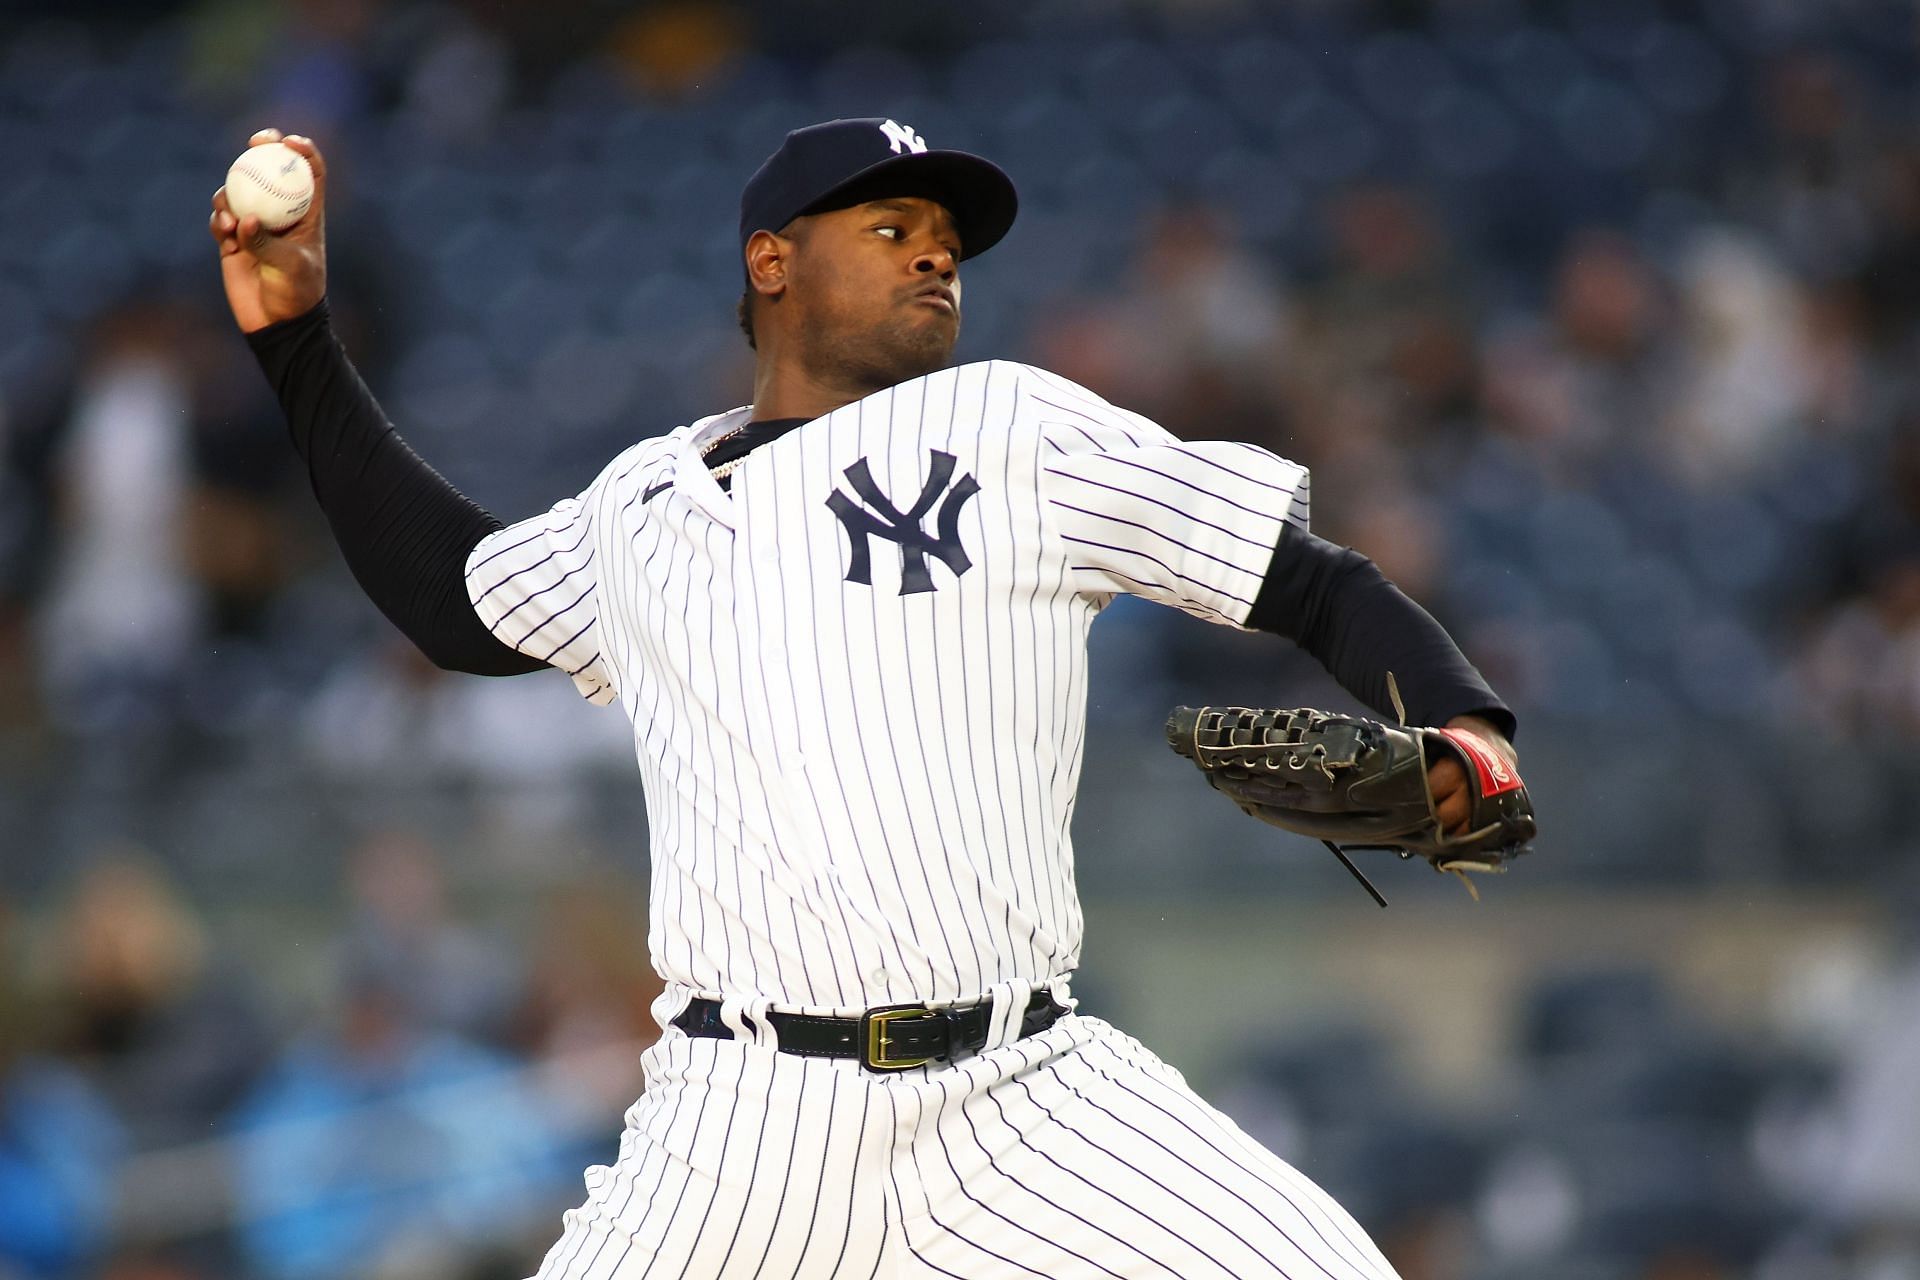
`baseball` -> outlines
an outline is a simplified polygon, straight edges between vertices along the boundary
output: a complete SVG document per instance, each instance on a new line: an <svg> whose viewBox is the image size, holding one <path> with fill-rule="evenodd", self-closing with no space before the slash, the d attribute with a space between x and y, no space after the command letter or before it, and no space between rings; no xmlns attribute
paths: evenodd
<svg viewBox="0 0 1920 1280"><path fill-rule="evenodd" d="M264 230L281 231L295 223L310 207L314 193L313 173L306 158L284 143L275 142L249 148L238 157L228 171L225 187L228 204L236 220L255 214Z"/></svg>

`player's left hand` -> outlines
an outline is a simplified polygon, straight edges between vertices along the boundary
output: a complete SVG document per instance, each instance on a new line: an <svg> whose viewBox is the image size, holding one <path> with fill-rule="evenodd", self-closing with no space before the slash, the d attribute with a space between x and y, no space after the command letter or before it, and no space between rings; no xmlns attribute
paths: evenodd
<svg viewBox="0 0 1920 1280"><path fill-rule="evenodd" d="M1366 883L1341 848L1382 849L1424 858L1435 870L1459 874L1471 889L1470 873L1500 872L1530 847L1538 826L1510 744L1492 724L1474 717L1457 717L1439 728L1394 725L1367 718L1329 714L1309 708L1176 707L1166 723L1168 745L1199 768L1213 786L1247 814L1269 824L1326 843ZM1367 886L1383 907L1386 900Z"/></svg>
<svg viewBox="0 0 1920 1280"><path fill-rule="evenodd" d="M1428 771L1428 778L1441 828L1450 835L1459 836L1467 831L1472 809L1473 797L1462 762L1450 754L1441 757ZM1489 722L1480 716L1456 716L1447 722L1447 727L1472 733L1493 748L1517 771L1517 754L1511 743Z"/></svg>

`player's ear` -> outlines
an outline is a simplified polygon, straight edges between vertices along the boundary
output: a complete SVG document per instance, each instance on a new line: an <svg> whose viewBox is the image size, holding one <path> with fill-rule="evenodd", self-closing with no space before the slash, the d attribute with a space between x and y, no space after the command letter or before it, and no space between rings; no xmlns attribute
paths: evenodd
<svg viewBox="0 0 1920 1280"><path fill-rule="evenodd" d="M768 297L776 297L785 291L789 257L794 242L772 232L760 229L749 238L744 251L748 286L752 291Z"/></svg>

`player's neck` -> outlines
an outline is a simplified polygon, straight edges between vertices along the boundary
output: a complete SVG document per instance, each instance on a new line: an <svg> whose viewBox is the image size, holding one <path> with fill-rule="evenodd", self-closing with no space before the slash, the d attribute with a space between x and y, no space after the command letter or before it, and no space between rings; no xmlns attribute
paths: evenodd
<svg viewBox="0 0 1920 1280"><path fill-rule="evenodd" d="M871 394L880 388L850 385L845 379L824 376L805 367L786 361L762 359L756 366L753 409L753 421L795 418L814 419Z"/></svg>

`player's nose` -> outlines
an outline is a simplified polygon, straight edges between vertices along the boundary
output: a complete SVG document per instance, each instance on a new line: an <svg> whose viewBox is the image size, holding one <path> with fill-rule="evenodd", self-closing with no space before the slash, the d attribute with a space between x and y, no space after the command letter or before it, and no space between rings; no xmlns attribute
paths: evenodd
<svg viewBox="0 0 1920 1280"><path fill-rule="evenodd" d="M951 282L957 273L957 261L954 255L943 246L934 246L916 255L911 264L912 270L917 273L935 274L944 281Z"/></svg>

